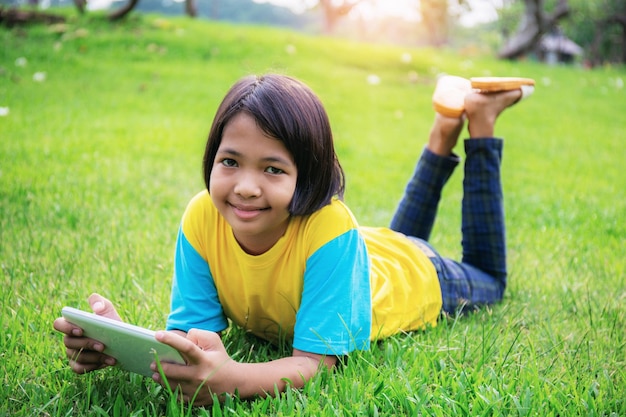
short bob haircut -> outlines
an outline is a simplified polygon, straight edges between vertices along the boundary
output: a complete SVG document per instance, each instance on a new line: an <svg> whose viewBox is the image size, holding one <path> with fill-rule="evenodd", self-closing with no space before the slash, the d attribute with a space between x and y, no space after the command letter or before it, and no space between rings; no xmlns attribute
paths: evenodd
<svg viewBox="0 0 626 417"><path fill-rule="evenodd" d="M268 74L261 76L247 76L235 83L227 93L217 111L211 127L203 159L203 170L206 187L210 190L210 179L215 157L221 142L225 126L240 112L245 112L253 117L261 130L271 137L281 141L292 156L298 171L295 191L289 207L289 212L293 215L309 215L328 204L334 196L342 199L345 186L345 175L335 153L331 128L327 114L321 102L308 86L293 78L284 75Z"/></svg>

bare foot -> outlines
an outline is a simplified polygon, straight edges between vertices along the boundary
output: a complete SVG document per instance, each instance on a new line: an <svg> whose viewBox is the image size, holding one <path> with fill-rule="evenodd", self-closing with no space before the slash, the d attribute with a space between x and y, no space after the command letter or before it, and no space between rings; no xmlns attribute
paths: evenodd
<svg viewBox="0 0 626 417"><path fill-rule="evenodd" d="M517 102L522 97L521 89L507 91L494 93L482 93L474 92L465 96L465 112L469 121L468 128L470 138L485 138L494 136L494 128L497 117L508 107Z"/></svg>
<svg viewBox="0 0 626 417"><path fill-rule="evenodd" d="M455 118L451 117L446 117L436 112L434 122L430 132L427 148L432 152L441 156L450 156L454 147L457 143L460 134L463 128L464 122L464 117Z"/></svg>

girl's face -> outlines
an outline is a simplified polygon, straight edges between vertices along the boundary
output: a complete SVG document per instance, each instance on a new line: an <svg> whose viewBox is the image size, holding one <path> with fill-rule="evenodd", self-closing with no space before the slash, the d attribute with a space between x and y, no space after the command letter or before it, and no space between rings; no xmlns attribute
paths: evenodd
<svg viewBox="0 0 626 417"><path fill-rule="evenodd" d="M243 249L250 254L261 254L270 249L286 231L290 216L288 209L296 188L297 169L291 155L280 140L267 136L257 125L253 117L242 111L232 118L224 128L222 138L214 160L210 178L210 195L216 207L233 229L235 237Z"/></svg>

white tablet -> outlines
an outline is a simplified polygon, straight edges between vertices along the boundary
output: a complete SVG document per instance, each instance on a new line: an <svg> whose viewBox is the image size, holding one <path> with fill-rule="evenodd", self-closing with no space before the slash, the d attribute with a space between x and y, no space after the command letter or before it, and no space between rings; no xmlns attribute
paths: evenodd
<svg viewBox="0 0 626 417"><path fill-rule="evenodd" d="M63 307L62 316L69 322L83 329L84 336L94 339L104 344L105 348L104 353L116 359L116 365L123 369L149 377L154 373L150 368L151 363L158 357L161 362L170 362L184 364L185 362L179 352L172 347L155 340L155 332L150 330L111 319L70 307Z"/></svg>

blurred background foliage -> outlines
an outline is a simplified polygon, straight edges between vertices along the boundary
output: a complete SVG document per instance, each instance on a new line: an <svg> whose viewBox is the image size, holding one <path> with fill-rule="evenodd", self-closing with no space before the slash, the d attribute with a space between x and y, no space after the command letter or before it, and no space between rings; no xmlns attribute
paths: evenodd
<svg viewBox="0 0 626 417"><path fill-rule="evenodd" d="M13 26L53 16L55 7L75 7L79 13L90 13L97 9L107 10L109 19L120 19L131 13L156 13L168 15L186 14L191 17L239 23L287 27L308 33L345 38L368 42L456 48L494 55L507 59L537 59L553 63L564 62L593 66L626 62L626 0L343 0L0 0L0 25Z"/></svg>

